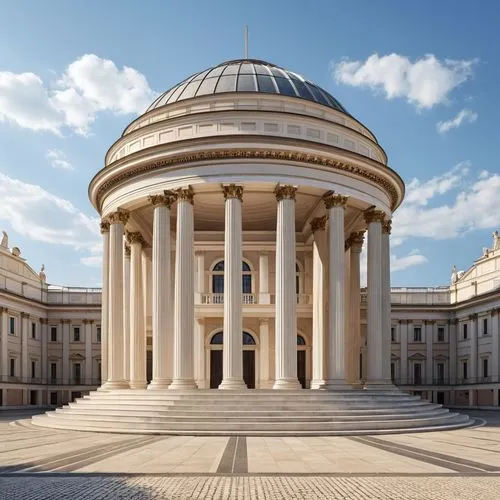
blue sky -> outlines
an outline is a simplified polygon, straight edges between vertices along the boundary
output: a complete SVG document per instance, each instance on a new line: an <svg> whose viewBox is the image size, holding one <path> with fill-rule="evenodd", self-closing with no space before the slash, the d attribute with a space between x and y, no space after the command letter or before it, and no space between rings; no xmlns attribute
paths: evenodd
<svg viewBox="0 0 500 500"><path fill-rule="evenodd" d="M452 263L465 270L491 241L491 231L500 228L497 194L500 188L499 145L497 126L500 35L495 25L500 13L499 2L483 0L479 9L469 2L454 0L407 2L385 1L272 1L218 1L72 2L52 0L48 2L0 0L0 227L8 231L10 246L16 245L36 271L44 262L49 283L92 286L100 284L98 219L86 196L89 179L102 167L105 151L150 99L192 73L226 60L243 57L243 25L250 26L250 56L266 60L300 73L330 91L356 117L374 132L389 156L390 165L401 174L408 187L408 199L393 219L393 286L434 286L448 283Z"/></svg>

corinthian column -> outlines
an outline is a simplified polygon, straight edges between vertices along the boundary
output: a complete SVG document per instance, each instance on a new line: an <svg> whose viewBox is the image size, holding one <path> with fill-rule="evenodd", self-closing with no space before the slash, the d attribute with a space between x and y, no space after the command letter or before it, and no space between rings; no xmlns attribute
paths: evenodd
<svg viewBox="0 0 500 500"><path fill-rule="evenodd" d="M313 244L313 296L312 355L312 372L311 389L317 389L324 386L326 381L325 364L325 328L326 324L325 305L326 301L325 292L325 265L321 257L319 246L318 237L320 232L323 234L326 228L327 215L316 218L311 221L311 228L314 237Z"/></svg>
<svg viewBox="0 0 500 500"><path fill-rule="evenodd" d="M193 204L194 193L191 187L176 190L177 198L177 229L175 267L174 316L174 371L172 383L168 389L197 389L194 377L193 355L194 333L194 227Z"/></svg>
<svg viewBox="0 0 500 500"><path fill-rule="evenodd" d="M130 389L142 389L146 388L146 349L145 324L142 271L142 249L145 242L140 232L127 232L127 239L130 245L131 252L130 285L130 375Z"/></svg>
<svg viewBox="0 0 500 500"><path fill-rule="evenodd" d="M383 344L382 351L382 371L384 383L388 384L392 384L391 373L391 299L390 272L390 237L392 221L388 220L383 222L382 227L381 247L382 255L381 271L382 277L382 315L383 313L382 324ZM430 362L432 363L432 358Z"/></svg>
<svg viewBox="0 0 500 500"><path fill-rule="evenodd" d="M245 389L246 385L243 380L243 373L242 358L243 354L242 335L242 207L243 187L232 184L222 187L225 200L225 233L224 268L225 272L224 279L224 315L223 328L224 332L223 353L223 379L218 389Z"/></svg>
<svg viewBox="0 0 500 500"><path fill-rule="evenodd" d="M123 331L123 258L124 246L123 242L124 226L128 219L128 213L123 211L116 211L108 216L110 227L109 254L108 319L109 320L108 333L108 379L102 387L106 389L119 389L128 388L128 384L124 381L124 354Z"/></svg>
<svg viewBox="0 0 500 500"><path fill-rule="evenodd" d="M301 387L297 377L297 331L296 304L297 300L295 283L296 269L295 198L297 188L289 185L276 186L275 193L277 202L277 229L276 252L276 304L275 343L276 353L274 389L297 389Z"/></svg>
<svg viewBox="0 0 500 500"><path fill-rule="evenodd" d="M109 318L108 314L109 280L109 235L110 225L107 220L103 220L100 225L101 232L103 240L103 256L102 260L103 282L101 300L101 380L104 384L108 379L108 342Z"/></svg>
<svg viewBox="0 0 500 500"><path fill-rule="evenodd" d="M127 383L130 379L130 303L131 299L130 290L131 252L129 244L125 242L124 248L123 271L124 286L123 299L123 325L124 359L124 378Z"/></svg>
<svg viewBox="0 0 500 500"><path fill-rule="evenodd" d="M359 365L360 353L362 345L361 341L360 320L361 294L360 296L360 256L364 239L364 231L351 233L350 238L350 291L348 329L348 333L352 338L352 356L350 360L352 368L350 372L350 383L356 383L359 379L360 368Z"/></svg>
<svg viewBox="0 0 500 500"><path fill-rule="evenodd" d="M173 313L171 295L171 284L172 280L171 267L171 254L170 221L171 207L177 198L173 191L165 191L163 195L150 196L150 200L154 207L153 216L152 278L152 332L153 378L147 389L151 390L168 388L172 380L173 356L174 339L170 319Z"/></svg>
<svg viewBox="0 0 500 500"><path fill-rule="evenodd" d="M367 279L367 353L368 360L367 367L367 384L374 385L378 385L385 384L383 369L383 352L384 348L383 331L384 324L383 319L382 259L382 223L384 222L385 212L378 210L370 210L365 213L365 220L368 225L368 256Z"/></svg>
<svg viewBox="0 0 500 500"><path fill-rule="evenodd" d="M327 389L345 388L345 361L344 356L345 340L345 313L344 309L345 293L345 248L344 225L344 212L348 197L333 193L327 193L324 197L325 206L328 212L329 224L329 312L328 321L329 325L328 346L328 377L325 387Z"/></svg>

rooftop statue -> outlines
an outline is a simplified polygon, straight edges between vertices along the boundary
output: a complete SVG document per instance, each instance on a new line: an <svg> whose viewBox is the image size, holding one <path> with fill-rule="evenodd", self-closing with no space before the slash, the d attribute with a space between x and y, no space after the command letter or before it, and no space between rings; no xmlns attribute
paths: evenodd
<svg viewBox="0 0 500 500"><path fill-rule="evenodd" d="M457 282L458 280L458 274L457 269L455 265L453 265L452 269L451 280L451 284L453 284Z"/></svg>
<svg viewBox="0 0 500 500"><path fill-rule="evenodd" d="M42 265L39 273L39 277L42 283L45 283L46 281L45 267L43 263Z"/></svg>
<svg viewBox="0 0 500 500"><path fill-rule="evenodd" d="M496 232L493 232L493 250L500 250L500 235L498 231L494 231Z"/></svg>
<svg viewBox="0 0 500 500"><path fill-rule="evenodd" d="M4 230L2 231L3 235L2 240L1 239L0 245L5 248L8 248L8 234Z"/></svg>

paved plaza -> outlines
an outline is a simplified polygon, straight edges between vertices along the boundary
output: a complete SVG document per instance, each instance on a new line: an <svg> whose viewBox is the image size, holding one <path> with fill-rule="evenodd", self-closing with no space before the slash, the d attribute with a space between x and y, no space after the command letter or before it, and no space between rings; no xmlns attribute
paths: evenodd
<svg viewBox="0 0 500 500"><path fill-rule="evenodd" d="M91 433L37 428L31 424L28 414L4 413L0 414L0 499L96 499L100 498L169 499L416 499L498 499L500 489L500 414L489 412L471 412L479 426L462 430L424 433L352 437L223 437L151 436Z"/></svg>

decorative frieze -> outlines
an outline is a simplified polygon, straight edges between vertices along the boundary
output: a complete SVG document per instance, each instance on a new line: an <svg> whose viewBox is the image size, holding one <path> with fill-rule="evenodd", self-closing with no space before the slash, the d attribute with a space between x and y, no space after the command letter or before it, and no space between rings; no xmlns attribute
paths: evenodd
<svg viewBox="0 0 500 500"><path fill-rule="evenodd" d="M369 224L373 222L377 222L382 223L385 221L386 213L381 210L374 209L370 209L364 212L364 218L366 223Z"/></svg>
<svg viewBox="0 0 500 500"><path fill-rule="evenodd" d="M243 192L243 186L239 185L231 184L228 185L224 185L222 186L224 198L225 200L233 198L237 199L242 202Z"/></svg>
<svg viewBox="0 0 500 500"><path fill-rule="evenodd" d="M277 185L274 190L274 193L278 202L283 200L286 199L291 199L295 201L296 191L297 193L297 187L290 185Z"/></svg>
<svg viewBox="0 0 500 500"><path fill-rule="evenodd" d="M325 204L327 210L334 207L338 206L345 207L347 203L349 197L336 193L332 191L328 191L330 192L325 193L322 198Z"/></svg>
<svg viewBox="0 0 500 500"><path fill-rule="evenodd" d="M154 206L160 205L161 206L165 206L170 209L172 205L177 199L177 193L173 191L169 190L165 190L163 194L157 195L152 195L148 197L149 202Z"/></svg>
<svg viewBox="0 0 500 500"><path fill-rule="evenodd" d="M312 219L310 223L311 229L313 233L320 230L323 231L326 229L327 215L323 215L323 216Z"/></svg>

